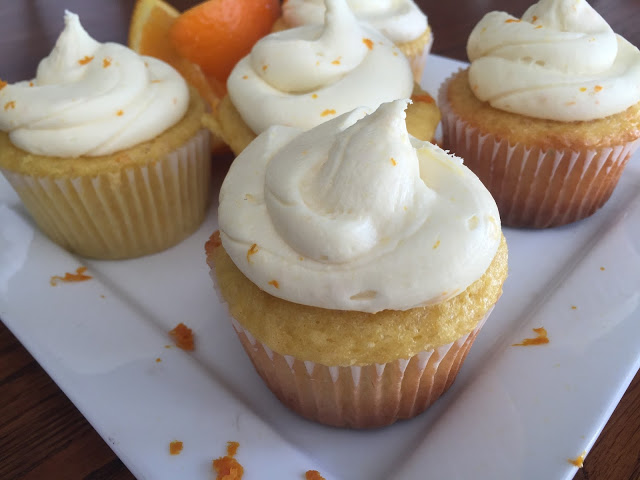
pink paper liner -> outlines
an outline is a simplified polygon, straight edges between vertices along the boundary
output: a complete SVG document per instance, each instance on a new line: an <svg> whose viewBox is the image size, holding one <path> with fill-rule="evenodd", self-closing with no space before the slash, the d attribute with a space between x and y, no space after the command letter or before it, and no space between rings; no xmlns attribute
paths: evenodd
<svg viewBox="0 0 640 480"><path fill-rule="evenodd" d="M210 133L203 128L182 146L160 159L150 161L146 165L129 167L116 174L105 174L92 177L61 178L35 177L0 169L20 197L29 212L42 231L53 241L68 250L82 256L103 259L131 258L158 252L176 244L197 229L203 220L208 206L211 165L210 150Z"/></svg>
<svg viewBox="0 0 640 480"><path fill-rule="evenodd" d="M232 324L244 348L256 370L269 388L283 404L300 415L311 420L336 427L371 428L393 424L396 420L411 418L421 413L441 396L452 384L474 340L490 313L491 308L473 330L452 343L438 347L434 350L421 352L409 358L381 364L377 363L363 366L328 366L279 354L254 338L252 334L232 317Z"/></svg>
<svg viewBox="0 0 640 480"><path fill-rule="evenodd" d="M471 126L457 115L452 109L447 98L447 92L452 76L441 85L438 97L438 104L442 114L443 146L464 159L464 164L477 175L494 197L500 212L502 225L518 227L547 228L571 223L590 216L606 203L613 191L630 157L640 145L640 139L619 146L579 151L567 149L544 149L536 147L510 143L506 140Z"/></svg>

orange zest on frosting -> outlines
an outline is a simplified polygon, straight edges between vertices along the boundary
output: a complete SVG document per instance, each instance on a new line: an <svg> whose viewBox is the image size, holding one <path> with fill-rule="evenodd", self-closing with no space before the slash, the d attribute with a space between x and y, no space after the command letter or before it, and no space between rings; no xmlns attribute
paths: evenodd
<svg viewBox="0 0 640 480"><path fill-rule="evenodd" d="M246 79L250 78L247 76L249 75L245 75L241 78Z"/></svg>
<svg viewBox="0 0 640 480"><path fill-rule="evenodd" d="M242 466L234 457L236 455L239 444L238 442L227 442L227 455L223 457L213 460L212 465L217 475L215 480L241 480L245 469Z"/></svg>
<svg viewBox="0 0 640 480"><path fill-rule="evenodd" d="M573 465L579 468L582 468L584 464L584 460L586 456L586 451L583 451L579 456L573 459L568 459L568 462Z"/></svg>
<svg viewBox="0 0 640 480"><path fill-rule="evenodd" d="M541 25L539 25L534 28L536 29L540 29L544 27Z"/></svg>
<svg viewBox="0 0 640 480"><path fill-rule="evenodd" d="M116 114L118 115L116 116L121 116L125 113L124 112L123 110L118 110Z"/></svg>
<svg viewBox="0 0 640 480"><path fill-rule="evenodd" d="M7 87L8 83L0 79L0 90L2 90L6 85Z"/></svg>
<svg viewBox="0 0 640 480"><path fill-rule="evenodd" d="M179 441L172 441L171 443L170 441L169 449L170 455L176 455L180 454L183 449L183 442Z"/></svg>
<svg viewBox="0 0 640 480"><path fill-rule="evenodd" d="M600 92L599 91L603 90L603 87L599 85L597 85L594 87L594 91L596 92Z"/></svg>
<svg viewBox="0 0 640 480"><path fill-rule="evenodd" d="M268 284L273 286L277 289L279 289L279 283L276 279L269 281Z"/></svg>
<svg viewBox="0 0 640 480"><path fill-rule="evenodd" d="M421 102L430 104L435 103L435 101L431 95L427 94L422 94L420 95L415 95L411 97L412 100L416 102Z"/></svg>
<svg viewBox="0 0 640 480"><path fill-rule="evenodd" d="M583 92L587 91L587 88L586 87L582 87L581 86L580 91Z"/></svg>
<svg viewBox="0 0 640 480"><path fill-rule="evenodd" d="M338 65L342 62L340 62L341 57L338 57L338 58L332 61L331 63L334 65Z"/></svg>
<svg viewBox="0 0 640 480"><path fill-rule="evenodd" d="M246 255L248 263L251 263L250 257L258 252L258 246L254 242L248 250Z"/></svg>
<svg viewBox="0 0 640 480"><path fill-rule="evenodd" d="M313 94L310 96L314 99L318 98L318 95L314 93L315 94Z"/></svg>
<svg viewBox="0 0 640 480"><path fill-rule="evenodd" d="M15 109L15 101L8 101L4 106L4 110L6 111L10 109Z"/></svg>
<svg viewBox="0 0 640 480"><path fill-rule="evenodd" d="M263 71L266 71L268 69L268 65L263 65L262 68Z"/></svg>
<svg viewBox="0 0 640 480"><path fill-rule="evenodd" d="M336 114L336 110L332 109L325 109L321 114L321 116L335 115Z"/></svg>
<svg viewBox="0 0 640 480"><path fill-rule="evenodd" d="M94 58L94 56L85 56L85 57L77 61L81 65L86 65L91 62Z"/></svg>
<svg viewBox="0 0 640 480"><path fill-rule="evenodd" d="M513 344L511 346L529 346L546 344L550 341L547 335L547 330L543 327L538 327L540 328L535 328L531 329L538 335L534 338L528 338L524 339L521 343Z"/></svg>
<svg viewBox="0 0 640 480"><path fill-rule="evenodd" d="M57 286L59 282L69 283L86 281L92 279L92 276L86 275L87 267L83 266L76 269L76 273L72 273L66 272L63 276L59 276L55 275L50 278L50 286Z"/></svg>
<svg viewBox="0 0 640 480"><path fill-rule="evenodd" d="M507 23L518 23L522 21L519 19L508 19L504 22Z"/></svg>
<svg viewBox="0 0 640 480"><path fill-rule="evenodd" d="M305 473L305 480L325 480L325 479L318 471L314 470L310 470L306 472Z"/></svg>
<svg viewBox="0 0 640 480"><path fill-rule="evenodd" d="M433 249L437 249L438 248L440 244L440 240L437 240L433 246Z"/></svg>
<svg viewBox="0 0 640 480"><path fill-rule="evenodd" d="M195 349L194 340L194 335L191 329L181 322L173 329L169 331L169 335L172 339L176 346L186 351L192 351Z"/></svg>
<svg viewBox="0 0 640 480"><path fill-rule="evenodd" d="M103 60L103 68L107 68L111 65L112 61L110 57L105 57Z"/></svg>
<svg viewBox="0 0 640 480"><path fill-rule="evenodd" d="M34 85L35 84L31 81L30 83L29 81L29 87L33 87Z"/></svg>
<svg viewBox="0 0 640 480"><path fill-rule="evenodd" d="M370 50L372 50L374 46L374 44L372 40L368 38L363 38L362 41L367 47Z"/></svg>
<svg viewBox="0 0 640 480"><path fill-rule="evenodd" d="M397 163L393 157L391 157L390 160L393 166L396 166L397 164Z"/></svg>
<svg viewBox="0 0 640 480"><path fill-rule="evenodd" d="M538 19L538 17L537 16L533 16L532 19L532 23L535 23Z"/></svg>

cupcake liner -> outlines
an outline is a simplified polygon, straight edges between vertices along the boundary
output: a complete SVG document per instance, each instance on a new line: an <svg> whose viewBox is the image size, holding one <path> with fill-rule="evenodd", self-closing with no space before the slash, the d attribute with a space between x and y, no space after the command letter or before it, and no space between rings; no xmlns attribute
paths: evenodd
<svg viewBox="0 0 640 480"><path fill-rule="evenodd" d="M450 78L440 88L438 102L442 115L443 141L444 147L463 159L465 164L477 175L494 197L500 212L502 225L518 227L547 228L571 223L591 215L604 205L611 195L630 157L640 145L640 139L617 146L579 151L568 149L544 149L535 146L515 144L490 133L483 133L460 118L452 109L446 96Z"/></svg>
<svg viewBox="0 0 640 480"><path fill-rule="evenodd" d="M133 166L114 173L106 173L91 177L57 178L29 176L0 169L21 198L25 206L42 231L53 241L68 250L82 256L101 259L114 259L131 258L158 252L176 244L197 229L204 218L208 204L211 165L209 132L203 128L182 146L160 159L141 166Z"/></svg>
<svg viewBox="0 0 640 480"><path fill-rule="evenodd" d="M396 420L411 418L421 413L443 394L452 385L473 342L491 311L491 309L470 333L449 344L438 347L434 350L421 352L407 359L399 359L393 362L360 366L329 366L302 360L275 352L259 341L237 321L232 318L232 324L245 350L258 373L269 388L283 404L305 418L336 427L371 428L393 424Z"/></svg>

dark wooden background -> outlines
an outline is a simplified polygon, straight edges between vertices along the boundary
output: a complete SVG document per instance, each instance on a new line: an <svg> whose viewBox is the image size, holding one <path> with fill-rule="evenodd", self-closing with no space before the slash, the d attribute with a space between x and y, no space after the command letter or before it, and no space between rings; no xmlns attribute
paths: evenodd
<svg viewBox="0 0 640 480"><path fill-rule="evenodd" d="M73 405L4 325L0 323L0 480L47 480L130 480L134 478L126 468ZM62 26L62 15L65 8L80 14L84 26L97 40L125 42L134 0L0 0L0 78L10 81L32 78L39 60L49 52ZM636 376L587 458L583 469L578 471L575 480L640 480L640 374ZM418 0L417 2L428 15L435 37L433 52L466 61L465 44L470 31L485 13L492 10L505 10L517 16L522 15L531 0ZM640 46L640 2L636 0L595 0L591 3L617 32L636 45ZM194 4L196 0L172 0L174 5L182 9Z"/></svg>

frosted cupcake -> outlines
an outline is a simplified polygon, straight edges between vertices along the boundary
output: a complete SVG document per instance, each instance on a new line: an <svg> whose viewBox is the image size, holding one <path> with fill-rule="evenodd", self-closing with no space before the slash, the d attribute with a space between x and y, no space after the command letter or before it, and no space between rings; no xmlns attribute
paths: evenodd
<svg viewBox="0 0 640 480"><path fill-rule="evenodd" d="M86 33L75 14L66 12L65 27L50 55L40 63L34 80L3 86L0 91L0 170L11 184L42 231L64 248L83 256L106 259L135 257L157 252L177 243L195 230L204 218L209 196L210 161L209 132L202 125L203 103L173 68L154 58L140 56L122 45L97 42Z"/></svg>
<svg viewBox="0 0 640 480"><path fill-rule="evenodd" d="M228 307L238 336L261 377L283 403L305 417L334 426L364 428L381 426L421 413L451 385L475 337L500 296L507 271L507 251L495 202L479 180L456 158L429 143L407 135L404 114L406 99L381 105L374 113L362 107L305 132L292 127L274 126L258 137L233 163L220 191L219 232L214 233L205 247L214 282Z"/></svg>
<svg viewBox="0 0 640 480"><path fill-rule="evenodd" d="M226 140L234 153L238 154L258 135L273 125L285 125L307 130L360 106L376 107L384 102L413 96L414 102L408 112L412 127L411 134L425 140L431 140L441 116L432 98L414 84L409 62L393 43L373 28L358 22L344 0L327 0L326 24L305 26L271 34L257 42L251 53L237 64L227 81L228 95L220 103L211 124L212 130Z"/></svg>
<svg viewBox="0 0 640 480"><path fill-rule="evenodd" d="M440 89L439 102L443 115L444 146L465 159L465 164L476 173L495 197L505 225L541 228L569 223L590 216L608 200L629 158L640 144L640 51L613 31L585 0L543 0L528 9L520 20L502 12L493 12L486 15L470 34L467 49L471 67L454 75Z"/></svg>
<svg viewBox="0 0 640 480"><path fill-rule="evenodd" d="M347 0L348 5L360 21L366 22L381 32L388 38L409 58L416 83L420 84L425 65L433 40L427 17L420 9L413 0ZM283 15L276 23L273 29L278 30L310 24L322 25L325 13L325 7L324 0L288 0L283 6Z"/></svg>

